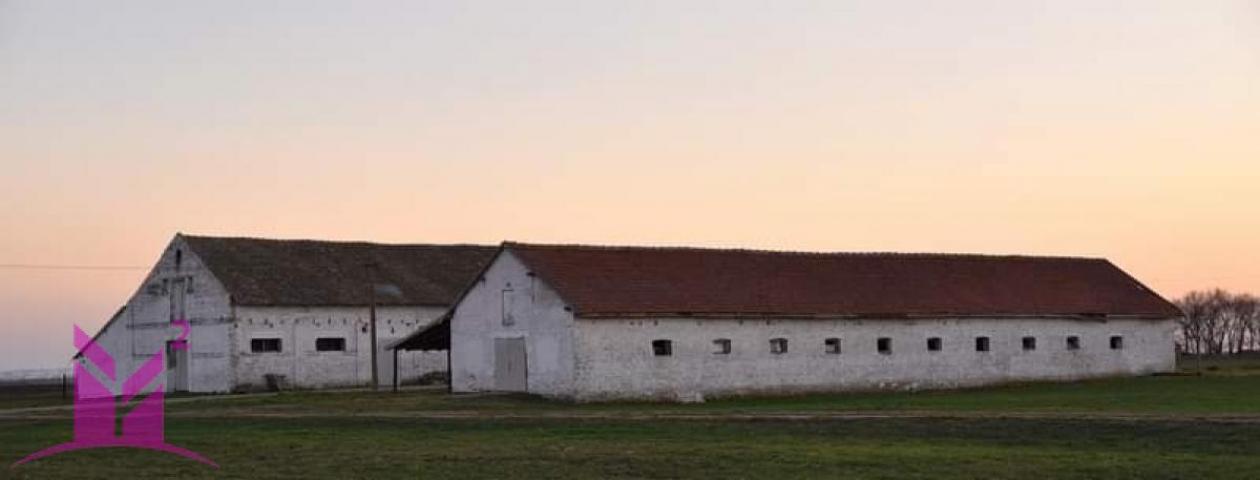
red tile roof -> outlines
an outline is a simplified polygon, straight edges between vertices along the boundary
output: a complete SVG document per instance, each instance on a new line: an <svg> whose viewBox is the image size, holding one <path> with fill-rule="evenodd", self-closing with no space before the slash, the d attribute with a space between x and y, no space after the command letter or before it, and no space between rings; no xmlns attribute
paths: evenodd
<svg viewBox="0 0 1260 480"><path fill-rule="evenodd" d="M1105 259L1050 257L875 253L809 253L681 248L566 246L507 243L503 247L521 259L531 271L557 290L580 318L631 315L749 315L896 317L915 316L1083 316L1112 315L1170 318L1182 315L1177 308Z"/></svg>

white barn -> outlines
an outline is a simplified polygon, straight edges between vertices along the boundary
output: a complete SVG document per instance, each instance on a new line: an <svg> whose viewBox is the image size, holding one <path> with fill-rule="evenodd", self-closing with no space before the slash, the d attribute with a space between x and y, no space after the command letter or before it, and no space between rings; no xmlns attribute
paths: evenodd
<svg viewBox="0 0 1260 480"><path fill-rule="evenodd" d="M450 350L451 388L455 392L516 391L572 400L647 399L698 401L714 396L851 390L948 388L1027 380L1062 380L1169 372L1175 368L1173 325L1181 313L1171 304L1105 259L965 255L805 253L679 248L556 246L505 243L485 270L438 323L395 344L401 350Z"/></svg>
<svg viewBox="0 0 1260 480"><path fill-rule="evenodd" d="M402 382L413 381L426 373L446 370L445 352L406 353L399 356L397 370L386 346L427 326L442 314L488 262L497 248L471 245L390 245L369 243L210 237L176 235L135 293L93 338L113 356L122 379L159 352L166 351L165 384L167 391L210 392L246 391L265 387L269 375L291 387L310 388L370 385L371 375L370 303L375 297L378 341L378 375L383 386L393 382L396 370ZM181 317L191 322L187 349L169 348L180 332L170 324Z"/></svg>

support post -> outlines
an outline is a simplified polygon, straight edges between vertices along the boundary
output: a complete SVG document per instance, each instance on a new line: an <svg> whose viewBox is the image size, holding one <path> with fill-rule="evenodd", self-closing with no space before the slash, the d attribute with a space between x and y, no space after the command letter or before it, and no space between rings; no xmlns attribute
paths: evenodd
<svg viewBox="0 0 1260 480"><path fill-rule="evenodd" d="M367 265L368 273L368 282L367 286L369 298L370 345L371 353L371 383L373 391L380 390L378 366L379 368L378 358L377 335L375 279L375 264L370 263Z"/></svg>
<svg viewBox="0 0 1260 480"><path fill-rule="evenodd" d="M400 387L399 370L399 364L398 366L399 356L398 349L394 347L393 352L393 392L395 393L399 392Z"/></svg>

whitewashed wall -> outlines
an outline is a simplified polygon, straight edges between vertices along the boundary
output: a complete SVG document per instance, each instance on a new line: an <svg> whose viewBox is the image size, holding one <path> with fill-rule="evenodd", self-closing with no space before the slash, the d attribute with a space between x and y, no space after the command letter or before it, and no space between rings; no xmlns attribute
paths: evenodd
<svg viewBox="0 0 1260 480"><path fill-rule="evenodd" d="M305 388L369 385L371 379L369 337L366 332L368 307L265 307L233 306L227 291L178 236L168 245L152 270L116 320L106 326L97 337L97 342L114 356L119 379L124 379L178 335L178 330L170 326L171 304L169 288L171 278L190 278L191 286L186 297L185 313L191 324L189 343L189 391L215 393L263 388L265 373L284 374L291 386ZM379 371L382 384L389 385L393 378L393 353L382 349L388 344L426 326L445 311L445 307L382 307L378 309L378 346L381 350ZM446 370L446 352L399 352L399 373L403 382L410 382L427 373ZM282 352L252 354L249 339L269 336L282 339ZM321 336L341 336L346 338L346 352L315 352L315 339ZM169 392L176 387L164 375L162 381ZM176 251L182 251L180 269L175 268Z"/></svg>
<svg viewBox="0 0 1260 480"><path fill-rule="evenodd" d="M306 388L369 385L371 380L369 313L368 307L263 307L241 306L237 308L233 350L236 358L235 375L237 388L243 390L265 388L265 374L283 375L291 386ZM390 385L393 379L393 352L385 349L387 345L427 326L446 311L444 307L391 307L377 308L379 374L382 385ZM414 381L426 373L446 370L446 352L413 352L399 351L399 375L404 383ZM321 352L316 350L316 340L320 337L345 338L346 350L342 352ZM251 340L258 338L277 338L281 340L281 352L251 352Z"/></svg>
<svg viewBox="0 0 1260 480"><path fill-rule="evenodd" d="M96 339L115 359L119 379L126 379L141 365L157 353L165 350L166 341L178 338L179 330L170 326L171 304L169 292L172 278L188 278L191 283L187 288L185 313L191 324L189 340L189 371L191 392L227 392L233 387L230 376L229 339L232 312L227 293L222 286L180 239L176 238L164 251L149 274L126 304L119 317L105 327ZM169 391L175 387L165 376L165 369L161 380ZM175 259L177 251L182 251L182 260L177 270Z"/></svg>
<svg viewBox="0 0 1260 480"><path fill-rule="evenodd" d="M951 319L929 320L732 320L659 318L655 319L577 319L575 342L576 359L575 390L578 400L633 399L700 400L707 396L739 394L845 390L947 388L1023 380L1066 380L1100 376L1137 375L1174 370L1173 321L1129 320L1090 321L1069 319ZM650 342L659 339L672 340L672 356L654 356ZM733 349L729 355L716 355L713 339L730 338ZM788 339L788 353L772 354L769 339L779 337ZM841 354L825 353L824 338L841 337ZM990 352L978 352L974 346L977 335L990 337ZM891 354L877 352L877 338L891 338ZM1023 351L1021 338L1035 336L1038 345L1034 351ZM928 337L941 337L942 351L927 350ZM1123 336L1123 349L1115 350L1108 347L1111 335ZM1066 349L1067 336L1080 336L1080 350Z"/></svg>
<svg viewBox="0 0 1260 480"><path fill-rule="evenodd" d="M573 396L573 317L555 291L530 274L519 260L509 252L502 252L455 310L451 325L452 389L457 392L494 390L494 339L524 337L527 351L527 386L530 393L564 398ZM511 288L507 311L513 318L511 325L504 325L504 292Z"/></svg>
<svg viewBox="0 0 1260 480"><path fill-rule="evenodd" d="M683 318L613 319L575 319L555 291L531 274L510 251L504 251L456 308L452 322L452 386L458 392L495 390L495 338L526 338L528 392L585 401L616 399L702 400L705 396L820 391L949 388L1025 380L1063 380L1172 371L1175 367L1172 320L1041 318L956 318L905 320L705 319ZM671 340L672 356L655 356L652 349L652 340ZM841 354L826 353L824 340L833 337L841 339ZM770 339L787 338L788 352L772 354ZM715 339L731 339L731 354L715 354ZM891 354L877 351L877 338L891 338ZM976 351L976 337L989 337L990 351ZM941 351L929 351L926 341L934 336L942 339ZM1036 349L1023 350L1022 337L1036 337ZM1066 346L1068 336L1080 337L1080 349L1070 350ZM1121 349L1109 348L1112 335L1124 338ZM503 324L504 310L513 316L513 325ZM503 300L507 289L512 290L510 303Z"/></svg>

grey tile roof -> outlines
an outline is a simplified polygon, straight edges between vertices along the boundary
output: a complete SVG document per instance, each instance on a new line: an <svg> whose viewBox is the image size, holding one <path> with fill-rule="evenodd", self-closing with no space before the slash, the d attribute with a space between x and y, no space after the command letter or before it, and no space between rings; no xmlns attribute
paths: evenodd
<svg viewBox="0 0 1260 480"><path fill-rule="evenodd" d="M360 242L211 237L180 235L188 246L224 285L237 304L264 306L345 306L367 305L372 284L390 284L397 287L398 295L377 295L379 305L423 305L448 306L473 281L497 250L495 246L463 245L384 244Z"/></svg>

